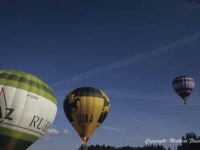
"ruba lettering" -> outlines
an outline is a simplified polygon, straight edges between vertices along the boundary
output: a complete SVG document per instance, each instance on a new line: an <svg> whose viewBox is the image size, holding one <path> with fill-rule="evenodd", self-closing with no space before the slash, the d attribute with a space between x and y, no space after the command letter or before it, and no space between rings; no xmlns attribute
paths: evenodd
<svg viewBox="0 0 200 150"><path fill-rule="evenodd" d="M46 130L50 127L51 123L49 122L48 121L42 130L42 131L46 132Z"/></svg>
<svg viewBox="0 0 200 150"><path fill-rule="evenodd" d="M32 126L32 123L34 128L36 127L35 123L39 121L39 117L38 117L34 115L34 116L29 126ZM36 119L36 120L35 121L35 119Z"/></svg>
<svg viewBox="0 0 200 150"><path fill-rule="evenodd" d="M33 118L29 126L30 126L43 131L44 132L49 128L51 124L48 120L44 120L44 118L41 118L37 116L33 115Z"/></svg>
<svg viewBox="0 0 200 150"><path fill-rule="evenodd" d="M77 116L79 123L79 127L81 123L92 123L93 121L93 115L89 116L88 114L81 114L77 115Z"/></svg>

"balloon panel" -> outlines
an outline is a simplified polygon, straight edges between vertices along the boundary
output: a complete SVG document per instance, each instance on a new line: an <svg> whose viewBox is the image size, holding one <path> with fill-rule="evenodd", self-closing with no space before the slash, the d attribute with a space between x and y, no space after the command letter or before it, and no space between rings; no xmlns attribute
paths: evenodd
<svg viewBox="0 0 200 150"><path fill-rule="evenodd" d="M47 84L42 81L34 76L23 72L17 71L3 70L5 71L0 71L0 141L5 141L0 143L0 148L7 149L17 150L21 150L25 149L29 146L45 133L45 131L49 128L53 121L55 117L57 109L55 96Z"/></svg>
<svg viewBox="0 0 200 150"><path fill-rule="evenodd" d="M64 104L64 110L67 117L69 121L80 136L84 143L86 143L94 132L104 120L106 117L109 111L110 107L110 103L108 98L105 94L105 93L97 89L88 87L83 87L85 88L80 88L76 89L69 93L65 99Z"/></svg>
<svg viewBox="0 0 200 150"><path fill-rule="evenodd" d="M187 100L187 99L193 90L195 86L194 80L192 78L185 76L181 76L176 78L175 78L172 83L172 85L175 91L182 99Z"/></svg>

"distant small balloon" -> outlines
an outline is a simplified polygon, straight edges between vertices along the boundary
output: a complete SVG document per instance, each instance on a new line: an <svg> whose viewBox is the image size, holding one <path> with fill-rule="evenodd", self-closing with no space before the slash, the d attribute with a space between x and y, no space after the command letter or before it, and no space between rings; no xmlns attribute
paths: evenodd
<svg viewBox="0 0 200 150"><path fill-rule="evenodd" d="M177 77L173 80L172 84L173 88L178 95L184 100L184 103L185 105L188 98L192 92L195 86L194 78L193 80L191 77L185 76L180 76L178 77Z"/></svg>
<svg viewBox="0 0 200 150"><path fill-rule="evenodd" d="M66 116L71 124L77 132L82 140L83 142L83 146L84 144L86 149L87 148L86 144L94 132L101 124L105 119L110 109L110 102L106 94L102 91L96 88L90 87L81 87L76 89L75 89L68 93L64 101L63 107L65 112Z"/></svg>

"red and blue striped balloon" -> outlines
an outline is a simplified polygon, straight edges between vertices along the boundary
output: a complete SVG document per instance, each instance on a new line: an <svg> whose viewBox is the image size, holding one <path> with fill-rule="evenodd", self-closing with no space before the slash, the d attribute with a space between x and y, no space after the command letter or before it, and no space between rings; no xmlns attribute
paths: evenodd
<svg viewBox="0 0 200 150"><path fill-rule="evenodd" d="M194 79L190 78L192 77L184 76L178 76L180 77L176 77L173 81L172 84L173 88L178 95L184 100L184 104L186 104L187 98L189 97L195 86Z"/></svg>

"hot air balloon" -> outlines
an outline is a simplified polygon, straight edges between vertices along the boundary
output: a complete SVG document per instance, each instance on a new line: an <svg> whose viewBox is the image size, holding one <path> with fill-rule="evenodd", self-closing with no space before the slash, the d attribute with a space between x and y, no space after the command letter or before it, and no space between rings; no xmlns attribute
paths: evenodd
<svg viewBox="0 0 200 150"><path fill-rule="evenodd" d="M110 107L110 102L106 94L102 91L96 88L90 87L81 87L75 89L68 93L64 101L63 107L66 116L69 121L79 135L83 142L83 145L87 146L86 145L87 142L94 132L101 124L105 119L109 111Z"/></svg>
<svg viewBox="0 0 200 150"><path fill-rule="evenodd" d="M23 72L15 70L0 70L0 150L25 150L39 138L42 136L52 123L55 117L57 110L57 103L53 92L49 86L45 82L34 76L30 74Z"/></svg>
<svg viewBox="0 0 200 150"><path fill-rule="evenodd" d="M172 84L173 88L178 95L184 100L184 104L186 104L186 102L189 96L193 90L195 86L194 80L192 78L185 76L178 76L180 77L176 77L173 81Z"/></svg>

